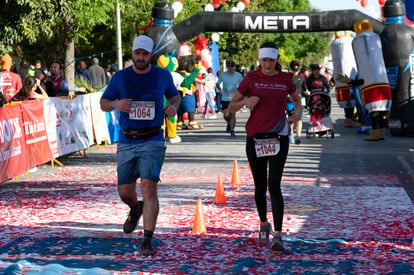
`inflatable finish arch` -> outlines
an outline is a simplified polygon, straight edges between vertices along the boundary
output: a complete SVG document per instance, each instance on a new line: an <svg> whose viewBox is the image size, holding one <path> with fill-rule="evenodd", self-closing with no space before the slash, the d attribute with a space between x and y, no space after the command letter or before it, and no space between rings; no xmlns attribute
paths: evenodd
<svg viewBox="0 0 414 275"><path fill-rule="evenodd" d="M365 19L369 21L375 33L381 35L387 25L357 10L346 10L315 12L257 12L253 13L221 12L200 12L172 26L172 20L175 14L170 3L157 2L152 11L153 25L145 31L155 42L153 63L162 53L178 54L181 44L205 32L235 32L258 33L285 33L339 31L344 30L353 30L354 23ZM394 128L390 129L391 133L401 135L414 134L414 87L409 87L413 75L412 69L408 78L404 76L403 83L399 82L392 91L394 97L398 98L398 102L393 102L391 114ZM402 11L400 0L388 0L384 7L384 12L388 11L392 23L399 21L400 13L405 14L405 7ZM401 42L394 42L402 34L398 33L393 36L387 35L389 48L398 53ZM404 43L405 48L412 48L407 57L398 59L404 63L406 73L407 72L405 59L409 60L409 55L413 53L414 43L414 29L411 28L413 43ZM398 78L403 75L395 72L395 60L393 60L393 75ZM394 111L400 109L400 104L404 104L403 111ZM401 89L403 96L402 100L400 95Z"/></svg>

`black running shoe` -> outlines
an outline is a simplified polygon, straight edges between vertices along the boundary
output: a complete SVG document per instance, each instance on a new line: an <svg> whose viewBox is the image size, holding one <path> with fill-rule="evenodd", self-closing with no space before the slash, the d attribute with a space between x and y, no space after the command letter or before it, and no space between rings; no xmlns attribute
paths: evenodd
<svg viewBox="0 0 414 275"><path fill-rule="evenodd" d="M269 237L271 229L271 227L270 223L268 223L264 226L261 225L260 228L258 240L259 243L262 243L266 245L269 243Z"/></svg>
<svg viewBox="0 0 414 275"><path fill-rule="evenodd" d="M156 251L154 249L152 245L152 241L149 239L143 239L141 246L141 252L143 256L148 257L146 256L151 256L155 255Z"/></svg>
<svg viewBox="0 0 414 275"><path fill-rule="evenodd" d="M283 251L284 249L282 237L279 235L275 235L272 240L272 245L271 247L273 251Z"/></svg>
<svg viewBox="0 0 414 275"><path fill-rule="evenodd" d="M123 229L124 233L129 233L133 232L136 227L143 212L143 201L138 201L138 204L139 208L137 212L133 213L132 210L130 212L123 226Z"/></svg>

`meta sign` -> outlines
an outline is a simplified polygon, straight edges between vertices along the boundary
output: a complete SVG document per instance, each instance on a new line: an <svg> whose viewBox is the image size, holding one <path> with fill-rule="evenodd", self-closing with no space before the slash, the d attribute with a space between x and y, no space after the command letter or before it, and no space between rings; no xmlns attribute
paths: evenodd
<svg viewBox="0 0 414 275"><path fill-rule="evenodd" d="M309 16L305 15L262 15L254 16L248 15L244 17L244 29L247 31L255 31L259 30L268 31L274 30L275 31L286 31L309 30L310 26L310 20Z"/></svg>

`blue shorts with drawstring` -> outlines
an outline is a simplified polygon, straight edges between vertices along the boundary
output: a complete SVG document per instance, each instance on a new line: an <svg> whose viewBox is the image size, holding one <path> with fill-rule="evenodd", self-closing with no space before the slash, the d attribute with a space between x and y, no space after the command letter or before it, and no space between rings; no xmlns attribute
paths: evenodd
<svg viewBox="0 0 414 275"><path fill-rule="evenodd" d="M160 182L160 177L161 169L164 161L166 149L165 141L149 141L143 143L133 144L118 143L117 152L118 164L117 168L118 180L118 185L134 183L136 182L138 178L145 179L149 179L155 182Z"/></svg>

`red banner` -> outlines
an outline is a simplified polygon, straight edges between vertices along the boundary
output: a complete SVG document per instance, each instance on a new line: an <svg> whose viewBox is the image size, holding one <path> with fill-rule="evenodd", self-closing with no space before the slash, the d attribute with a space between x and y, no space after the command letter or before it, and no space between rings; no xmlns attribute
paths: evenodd
<svg viewBox="0 0 414 275"><path fill-rule="evenodd" d="M45 163L51 160L52 156L47 136L46 125L43 112L43 101L38 101L31 100L29 101L22 101L23 119L24 123L23 123L26 139L26 144L29 156L29 167L31 167Z"/></svg>
<svg viewBox="0 0 414 275"><path fill-rule="evenodd" d="M0 108L0 182L7 180L25 172L28 170L28 162L29 164L28 155L26 149L25 136L23 126L21 107L20 103L12 106L7 105Z"/></svg>

